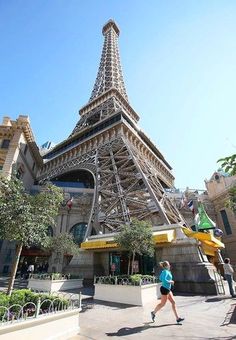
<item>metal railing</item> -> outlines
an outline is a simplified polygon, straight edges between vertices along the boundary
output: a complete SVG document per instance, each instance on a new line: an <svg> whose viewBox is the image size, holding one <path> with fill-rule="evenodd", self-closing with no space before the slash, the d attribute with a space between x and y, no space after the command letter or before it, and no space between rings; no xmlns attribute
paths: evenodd
<svg viewBox="0 0 236 340"><path fill-rule="evenodd" d="M44 293L38 297L37 303L31 302L33 301L28 302L23 305L18 304L14 304L8 307L4 306L0 306L0 326L3 326L27 320L36 318L43 317L57 313L78 309L79 311L81 308L81 293L77 294L65 293L59 292L47 293L43 292ZM43 295L54 297L54 299L47 298L43 300ZM40 294L42 292L36 291Z"/></svg>
<svg viewBox="0 0 236 340"><path fill-rule="evenodd" d="M63 280L78 279L82 279L82 277L69 274L55 273L37 273L33 274L29 274L29 279L47 280Z"/></svg>
<svg viewBox="0 0 236 340"><path fill-rule="evenodd" d="M47 274L49 273L41 273L43 274L38 273L40 274L31 274L29 275L29 279L33 279L46 280L66 280L70 279L70 274L53 273Z"/></svg>
<svg viewBox="0 0 236 340"><path fill-rule="evenodd" d="M214 276L215 284L216 284L217 294L220 295L225 295L225 291L223 278L222 277L218 272L214 270L213 272Z"/></svg>
<svg viewBox="0 0 236 340"><path fill-rule="evenodd" d="M159 282L155 276L145 276L134 278L127 276L121 277L123 276L95 276L94 279L94 284L102 284L121 285L127 285L140 286L149 284L153 284Z"/></svg>

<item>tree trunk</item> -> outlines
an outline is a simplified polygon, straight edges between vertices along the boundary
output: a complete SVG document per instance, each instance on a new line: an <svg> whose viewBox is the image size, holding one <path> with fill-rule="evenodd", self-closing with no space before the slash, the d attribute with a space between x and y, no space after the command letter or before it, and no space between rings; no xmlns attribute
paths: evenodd
<svg viewBox="0 0 236 340"><path fill-rule="evenodd" d="M22 249L23 245L21 242L19 245L18 243L16 250L16 254L14 262L12 268L10 280L8 285L7 294L11 296L11 295L13 288L16 274L18 265L19 263L20 256Z"/></svg>
<svg viewBox="0 0 236 340"><path fill-rule="evenodd" d="M129 253L128 260L128 271L127 275L131 274L130 273L130 270L131 258L130 254Z"/></svg>
<svg viewBox="0 0 236 340"><path fill-rule="evenodd" d="M133 271L134 267L133 269L134 265L135 253L135 251L133 251L132 256L132 264L131 275L133 275Z"/></svg>

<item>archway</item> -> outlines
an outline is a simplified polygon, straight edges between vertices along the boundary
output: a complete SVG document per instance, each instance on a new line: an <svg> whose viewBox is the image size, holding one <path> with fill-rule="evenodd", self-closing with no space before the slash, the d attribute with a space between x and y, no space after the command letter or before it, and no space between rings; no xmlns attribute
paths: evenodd
<svg viewBox="0 0 236 340"><path fill-rule="evenodd" d="M60 187L69 187L85 189L94 189L94 178L92 174L92 173L87 170L83 169L76 169L78 170L73 170L69 172L63 174L56 177L51 180L52 183Z"/></svg>
<svg viewBox="0 0 236 340"><path fill-rule="evenodd" d="M83 222L75 224L70 230L70 233L73 235L75 243L79 245L83 242L87 228L87 223Z"/></svg>

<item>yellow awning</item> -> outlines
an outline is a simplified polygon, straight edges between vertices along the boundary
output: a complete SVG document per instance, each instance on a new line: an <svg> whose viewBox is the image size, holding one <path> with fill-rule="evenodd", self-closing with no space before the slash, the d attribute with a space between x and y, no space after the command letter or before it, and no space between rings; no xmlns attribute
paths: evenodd
<svg viewBox="0 0 236 340"><path fill-rule="evenodd" d="M80 244L82 249L88 249L86 250L92 249L90 250L95 249L112 248L118 248L118 244L113 240L88 240L90 241L86 241Z"/></svg>
<svg viewBox="0 0 236 340"><path fill-rule="evenodd" d="M156 244L161 243L168 243L172 242L175 238L175 233L173 229L172 230L160 231L154 232L153 235L153 239Z"/></svg>
<svg viewBox="0 0 236 340"><path fill-rule="evenodd" d="M182 228L184 232L188 237L192 237L206 244L215 248L225 248L224 243L221 242L218 238L214 237L211 233L197 232L192 231L189 229L184 227Z"/></svg>
<svg viewBox="0 0 236 340"><path fill-rule="evenodd" d="M119 244L114 241L114 238L108 238L110 239L105 239L89 240L82 243L81 242L81 247L82 249L91 250L101 249L112 248L119 248ZM168 243L172 242L175 237L175 235L174 230L167 230L165 231L157 231L153 233L153 240L155 244L164 243Z"/></svg>
<svg viewBox="0 0 236 340"><path fill-rule="evenodd" d="M207 244L203 242L201 244L203 250L206 255L213 256L213 258L216 254L217 248L214 247Z"/></svg>

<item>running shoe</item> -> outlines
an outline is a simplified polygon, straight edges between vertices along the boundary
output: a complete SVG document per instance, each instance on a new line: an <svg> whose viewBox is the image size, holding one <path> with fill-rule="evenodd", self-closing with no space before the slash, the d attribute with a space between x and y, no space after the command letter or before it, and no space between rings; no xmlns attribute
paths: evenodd
<svg viewBox="0 0 236 340"><path fill-rule="evenodd" d="M151 318L154 323L155 320L155 314L152 310L151 314Z"/></svg>

